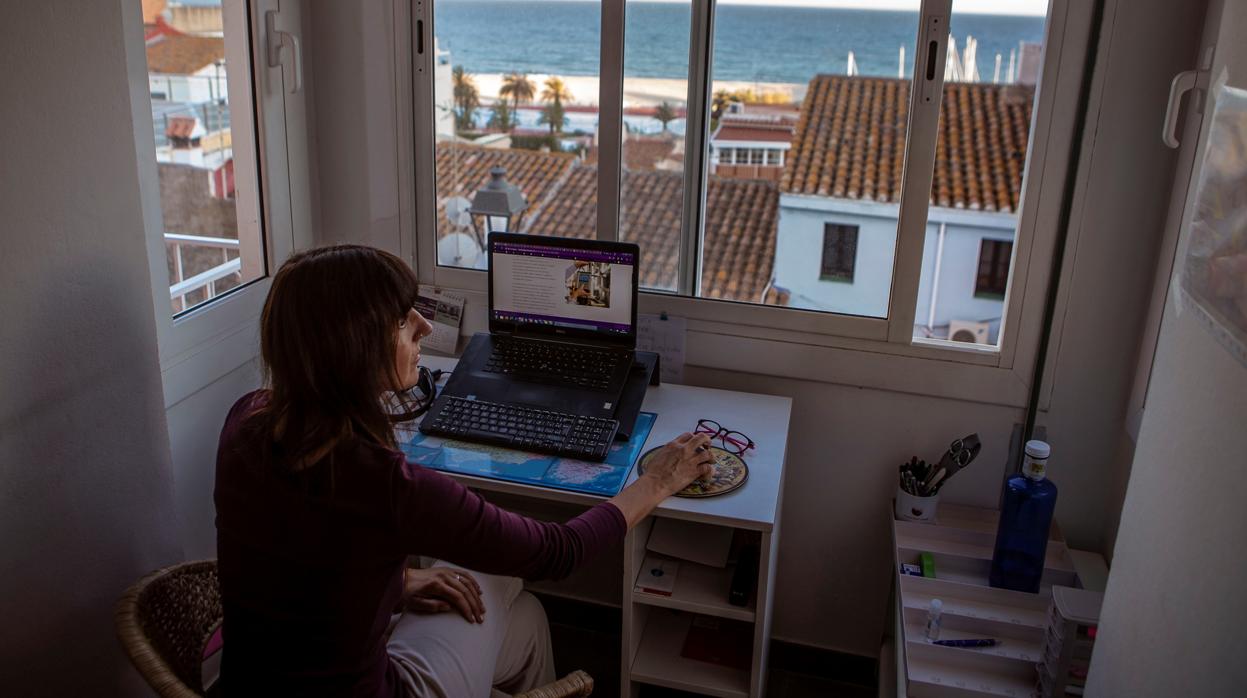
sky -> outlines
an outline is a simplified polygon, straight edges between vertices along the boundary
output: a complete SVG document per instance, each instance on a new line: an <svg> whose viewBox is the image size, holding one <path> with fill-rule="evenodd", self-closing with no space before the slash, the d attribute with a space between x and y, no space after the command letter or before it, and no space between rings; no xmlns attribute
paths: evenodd
<svg viewBox="0 0 1247 698"><path fill-rule="evenodd" d="M718 0L719 4L764 5L799 7L832 7L885 10L902 10L917 11L920 6L920 0ZM1047 11L1048 0L953 0L953 13L958 13L1045 16ZM639 0L650 2L674 2L686 4L691 0ZM564 1L576 2L585 0L559 0Z"/></svg>

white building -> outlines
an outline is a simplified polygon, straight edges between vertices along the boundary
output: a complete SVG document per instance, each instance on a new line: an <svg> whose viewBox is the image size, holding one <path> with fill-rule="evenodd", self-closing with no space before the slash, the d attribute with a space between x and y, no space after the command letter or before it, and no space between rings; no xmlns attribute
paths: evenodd
<svg viewBox="0 0 1247 698"><path fill-rule="evenodd" d="M149 74L149 90L153 99L187 103L220 102L228 99L228 83L223 38L210 36L193 36L170 32L160 32L147 39L147 54Z"/></svg>
<svg viewBox="0 0 1247 698"><path fill-rule="evenodd" d="M781 184L774 285L791 293L788 305L856 315L886 317L896 241L908 83L900 80L841 76L818 76L812 81ZM958 111L942 122L956 127L941 129L915 320L915 334L947 339L952 324L973 328L977 341L996 342L1008 278L1033 93L1031 86L947 83L943 109ZM859 112L842 119L830 118L837 102L856 104Z"/></svg>
<svg viewBox="0 0 1247 698"><path fill-rule="evenodd" d="M785 166L787 153L790 149L798 115L797 111L755 110L753 104L749 106L733 103L722 117L710 140L710 173L722 177L779 180Z"/></svg>
<svg viewBox="0 0 1247 698"><path fill-rule="evenodd" d="M455 134L454 124L453 77L450 51L441 49L435 36L434 41L434 54L435 58L434 75L434 99L436 107L435 116L435 133L437 137L453 138Z"/></svg>

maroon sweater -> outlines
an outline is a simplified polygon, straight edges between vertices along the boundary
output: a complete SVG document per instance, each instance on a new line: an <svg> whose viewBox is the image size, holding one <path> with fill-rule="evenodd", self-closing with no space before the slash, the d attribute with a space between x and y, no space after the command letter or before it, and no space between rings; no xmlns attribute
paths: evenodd
<svg viewBox="0 0 1247 698"><path fill-rule="evenodd" d="M215 496L220 581L224 606L222 684L227 695L397 696L402 690L386 653L384 632L401 595L402 570L407 554L427 555L482 572L533 578L563 578L595 554L623 539L627 524L619 509L605 502L564 524L539 522L497 508L447 476L407 462L401 453L358 439L341 444L326 461L295 475L261 465L260 455L269 443L240 429L243 419L267 394L259 390L242 397L231 409L221 434L217 462Z"/></svg>

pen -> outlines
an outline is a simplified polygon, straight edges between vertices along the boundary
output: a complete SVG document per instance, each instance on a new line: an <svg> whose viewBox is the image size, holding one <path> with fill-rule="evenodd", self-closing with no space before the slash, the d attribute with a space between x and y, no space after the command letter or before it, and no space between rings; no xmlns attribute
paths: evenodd
<svg viewBox="0 0 1247 698"><path fill-rule="evenodd" d="M991 647L997 645L997 640L988 638L982 639L959 639L937 640L931 644L949 647L969 648L986 647Z"/></svg>

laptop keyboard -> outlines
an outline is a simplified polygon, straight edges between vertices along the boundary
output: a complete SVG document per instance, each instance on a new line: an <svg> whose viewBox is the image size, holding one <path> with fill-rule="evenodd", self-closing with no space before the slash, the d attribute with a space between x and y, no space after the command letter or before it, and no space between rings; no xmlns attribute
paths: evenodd
<svg viewBox="0 0 1247 698"><path fill-rule="evenodd" d="M430 434L571 457L583 460L598 461L605 459L619 426L618 421L464 398L445 396L440 408L426 416L420 426L421 431Z"/></svg>
<svg viewBox="0 0 1247 698"><path fill-rule="evenodd" d="M626 360L626 353L576 345L570 345L553 342L530 341L495 338L492 352L484 368L488 372L508 375L520 380L551 383L601 390L608 389L620 363Z"/></svg>

